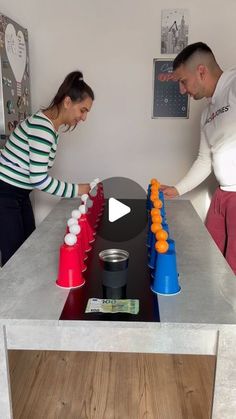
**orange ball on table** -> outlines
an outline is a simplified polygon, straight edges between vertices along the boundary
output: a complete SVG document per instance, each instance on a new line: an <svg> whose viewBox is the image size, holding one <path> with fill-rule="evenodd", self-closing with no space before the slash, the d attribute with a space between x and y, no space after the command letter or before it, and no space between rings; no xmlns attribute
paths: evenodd
<svg viewBox="0 0 236 419"><path fill-rule="evenodd" d="M150 182L151 185L159 183L158 182L156 178L152 178Z"/></svg>
<svg viewBox="0 0 236 419"><path fill-rule="evenodd" d="M168 238L168 235L167 230L166 232L163 228L162 230L158 230L156 234L156 239L159 240L165 240L165 242Z"/></svg>
<svg viewBox="0 0 236 419"><path fill-rule="evenodd" d="M160 209L156 208L152 208L151 211L151 216L158 215L160 215Z"/></svg>
<svg viewBox="0 0 236 419"><path fill-rule="evenodd" d="M155 223L151 224L151 230L154 234L158 233L156 232L162 229L162 225L159 223Z"/></svg>
<svg viewBox="0 0 236 419"><path fill-rule="evenodd" d="M150 199L153 203L157 198L158 200L158 195L154 193L151 193L150 198Z"/></svg>
<svg viewBox="0 0 236 419"><path fill-rule="evenodd" d="M157 251L157 252L162 253L166 253L168 251L169 245L167 241L165 240L158 240L155 245L155 247Z"/></svg>
<svg viewBox="0 0 236 419"><path fill-rule="evenodd" d="M162 208L163 204L161 200L160 199L156 199L153 203L154 207L159 209Z"/></svg>
<svg viewBox="0 0 236 419"><path fill-rule="evenodd" d="M153 185L159 189L161 185L159 181L158 181Z"/></svg>
<svg viewBox="0 0 236 419"><path fill-rule="evenodd" d="M154 192L158 193L159 192L159 188L158 184L155 184L151 185L151 192Z"/></svg>
<svg viewBox="0 0 236 419"><path fill-rule="evenodd" d="M152 222L155 223L162 223L162 217L159 213L158 215L153 215L152 218Z"/></svg>

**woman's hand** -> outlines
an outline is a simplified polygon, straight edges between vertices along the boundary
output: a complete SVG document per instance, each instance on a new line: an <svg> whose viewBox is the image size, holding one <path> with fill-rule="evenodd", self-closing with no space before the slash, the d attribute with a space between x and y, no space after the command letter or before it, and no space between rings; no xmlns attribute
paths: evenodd
<svg viewBox="0 0 236 419"><path fill-rule="evenodd" d="M161 192L162 190L163 192L165 197L168 198L173 198L179 196L179 192L177 190L174 186L162 185L160 187Z"/></svg>
<svg viewBox="0 0 236 419"><path fill-rule="evenodd" d="M84 183L86 184L78 184L78 188L79 188L78 192L78 196L80 196L84 194L88 194L91 188L90 189L90 184L88 183Z"/></svg>

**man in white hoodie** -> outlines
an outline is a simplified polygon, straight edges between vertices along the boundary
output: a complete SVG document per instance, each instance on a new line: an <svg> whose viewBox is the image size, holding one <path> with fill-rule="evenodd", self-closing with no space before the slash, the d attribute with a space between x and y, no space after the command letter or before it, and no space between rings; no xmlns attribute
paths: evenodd
<svg viewBox="0 0 236 419"><path fill-rule="evenodd" d="M205 225L236 275L236 69L228 70L223 72L216 61L211 49L205 43L199 42L188 46L178 54L173 63L173 69L182 94L186 93L197 100L204 98L208 98L208 105L201 115L201 136L198 156L186 176L174 186L162 185L162 189L166 197L172 198L183 194L191 190L201 183L213 170L219 185L212 199Z"/></svg>

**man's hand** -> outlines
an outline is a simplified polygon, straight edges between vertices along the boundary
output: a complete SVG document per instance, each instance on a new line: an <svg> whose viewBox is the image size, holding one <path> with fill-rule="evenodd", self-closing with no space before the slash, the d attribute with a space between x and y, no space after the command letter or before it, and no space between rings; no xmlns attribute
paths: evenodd
<svg viewBox="0 0 236 419"><path fill-rule="evenodd" d="M84 183L86 184L78 184L79 189L78 191L78 195L80 196L84 194L88 194L90 190L90 184L88 183Z"/></svg>
<svg viewBox="0 0 236 419"><path fill-rule="evenodd" d="M179 194L176 188L172 186L164 185L163 184L160 186L160 190L163 191L165 198L174 198L178 196L179 196Z"/></svg>

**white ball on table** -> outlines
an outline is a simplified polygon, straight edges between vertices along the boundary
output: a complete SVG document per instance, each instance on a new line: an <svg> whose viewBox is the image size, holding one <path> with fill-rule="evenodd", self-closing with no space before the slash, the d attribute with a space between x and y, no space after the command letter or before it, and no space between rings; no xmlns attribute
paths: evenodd
<svg viewBox="0 0 236 419"><path fill-rule="evenodd" d="M65 244L69 245L70 246L74 246L72 245L76 244L77 240L77 238L75 234L69 233L67 235L66 233L64 240Z"/></svg>
<svg viewBox="0 0 236 419"><path fill-rule="evenodd" d="M95 180L91 182L90 183L90 188L91 188L89 193L91 197L92 195L94 198L97 194L97 188L98 190L97 184L97 180L100 180L98 179Z"/></svg>
<svg viewBox="0 0 236 419"><path fill-rule="evenodd" d="M89 197L88 194L83 194L82 196L81 194L81 199L83 202L87 201L88 197Z"/></svg>
<svg viewBox="0 0 236 419"><path fill-rule="evenodd" d="M77 220L74 218L70 218L69 220L68 218L67 225L69 227L74 224L77 224Z"/></svg>
<svg viewBox="0 0 236 419"><path fill-rule="evenodd" d="M75 224L69 227L69 232L75 235L78 235L80 233L81 229L81 227L77 224Z"/></svg>
<svg viewBox="0 0 236 419"><path fill-rule="evenodd" d="M78 209L74 209L76 210L73 210L71 214L72 218L76 219L77 220L81 217L81 213Z"/></svg>
<svg viewBox="0 0 236 419"><path fill-rule="evenodd" d="M95 181L91 181L93 182L90 182L90 186L91 190L97 187L97 183Z"/></svg>
<svg viewBox="0 0 236 419"><path fill-rule="evenodd" d="M90 190L90 195L94 197L97 195L97 187L95 187Z"/></svg>
<svg viewBox="0 0 236 419"><path fill-rule="evenodd" d="M80 205L79 208L79 212L80 210L81 214L86 214L87 210L85 205Z"/></svg>
<svg viewBox="0 0 236 419"><path fill-rule="evenodd" d="M93 205L93 201L89 199L86 201L86 206L87 208L91 208Z"/></svg>

